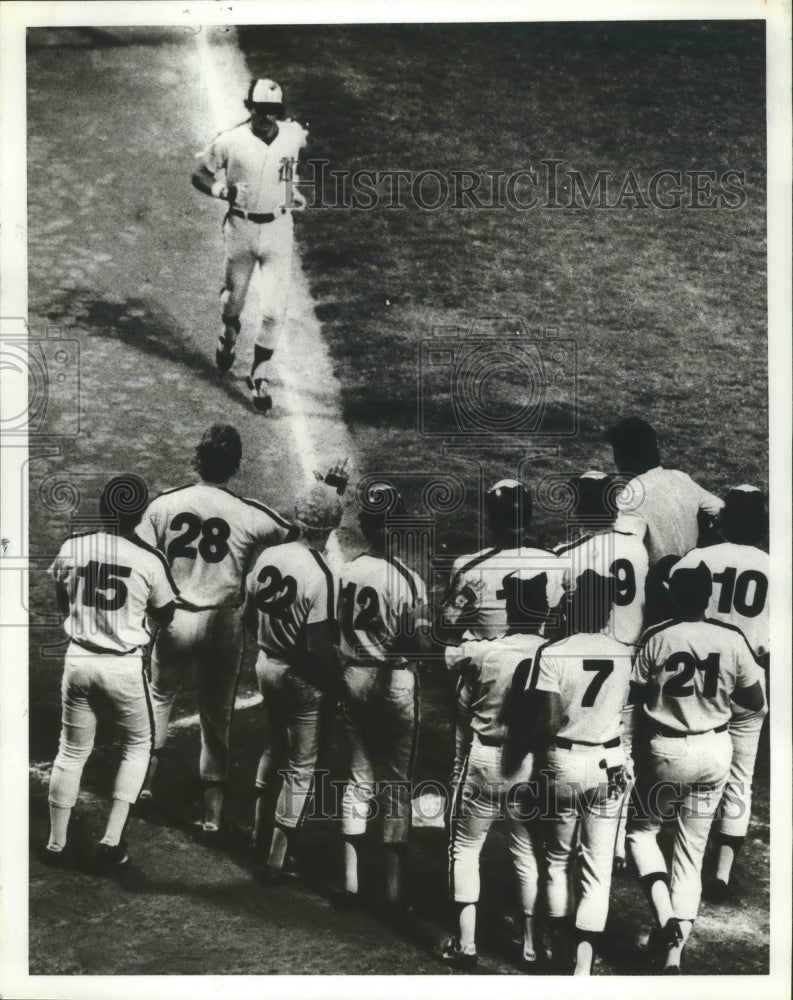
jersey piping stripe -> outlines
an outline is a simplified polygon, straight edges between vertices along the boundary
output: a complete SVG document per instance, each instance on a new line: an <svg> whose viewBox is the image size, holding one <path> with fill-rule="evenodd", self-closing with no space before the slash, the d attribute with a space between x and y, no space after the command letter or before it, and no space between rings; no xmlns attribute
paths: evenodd
<svg viewBox="0 0 793 1000"><path fill-rule="evenodd" d="M739 626L713 618L705 618L705 620L708 624L719 626L726 629L737 632L744 640L754 660L762 667L762 665L743 631Z"/></svg>
<svg viewBox="0 0 793 1000"><path fill-rule="evenodd" d="M165 571L168 581L177 597L180 597L180 592L173 578L170 567L164 554L159 550L138 536L133 534L129 539L132 543L153 554L159 559Z"/></svg>
<svg viewBox="0 0 793 1000"><path fill-rule="evenodd" d="M333 574L318 551L308 548L309 552L326 578L327 590L327 621L335 623L336 619L336 609L335 592Z"/></svg>
<svg viewBox="0 0 793 1000"><path fill-rule="evenodd" d="M536 688L539 674L539 665L541 654L550 646L555 644L552 642L546 642L538 648L533 657L529 669L531 673L529 680L528 690L533 692Z"/></svg>
<svg viewBox="0 0 793 1000"><path fill-rule="evenodd" d="M289 529L299 530L276 511L265 504L259 501L249 498L242 497L225 487L220 487L222 491L248 505L266 513L280 526Z"/></svg>
<svg viewBox="0 0 793 1000"><path fill-rule="evenodd" d="M456 586L463 574L470 570L475 568L490 557L497 554L502 551L502 548L496 547L492 547L475 556L468 562L462 565L455 573L450 582L448 591L443 603L445 604L454 592Z"/></svg>
<svg viewBox="0 0 793 1000"><path fill-rule="evenodd" d="M592 534L587 534L572 542L560 545L557 549L554 550L554 554L558 556L568 552L574 548L584 544L594 537Z"/></svg>
<svg viewBox="0 0 793 1000"><path fill-rule="evenodd" d="M643 632L636 644L637 651L652 637L661 631L677 623L675 619L667 619L652 626L650 626Z"/></svg>
<svg viewBox="0 0 793 1000"><path fill-rule="evenodd" d="M155 747L155 726L153 706L151 698L145 664L145 662L142 667L142 679L150 726L151 740L151 750L154 751Z"/></svg>
<svg viewBox="0 0 793 1000"><path fill-rule="evenodd" d="M186 484L163 491L152 499L151 498L149 506L161 497L168 496L177 492L188 489L197 485L211 485L200 482L198 483L192 483Z"/></svg>
<svg viewBox="0 0 793 1000"><path fill-rule="evenodd" d="M408 583L411 593L412 603L415 605L418 599L418 590L414 579L408 568L395 556L389 554L384 558L388 563L398 570Z"/></svg>
<svg viewBox="0 0 793 1000"><path fill-rule="evenodd" d="M470 754L471 750L469 745L463 764L459 780L453 797L449 820L450 826L449 851L449 882L451 898L454 902L455 890L455 868L454 853L458 824L454 821L458 817L469 769Z"/></svg>

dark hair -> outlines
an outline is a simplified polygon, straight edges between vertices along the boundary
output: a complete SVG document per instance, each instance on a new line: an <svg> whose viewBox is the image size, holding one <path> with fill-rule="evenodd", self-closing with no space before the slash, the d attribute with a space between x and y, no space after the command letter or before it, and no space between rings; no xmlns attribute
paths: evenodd
<svg viewBox="0 0 793 1000"><path fill-rule="evenodd" d="M503 480L490 488L485 495L485 507L489 531L494 542L506 544L520 540L527 534L531 526L533 511L531 492L525 485L511 480Z"/></svg>
<svg viewBox="0 0 793 1000"><path fill-rule="evenodd" d="M620 471L640 474L660 464L660 453L658 447L656 431L650 424L638 417L629 417L621 421L606 432L605 439L612 445L616 462Z"/></svg>
<svg viewBox="0 0 793 1000"><path fill-rule="evenodd" d="M388 517L405 513L404 501L398 490L390 484L378 482L370 484L362 491L357 491L357 498L360 506L358 518L361 531L368 543L381 548L385 540L385 528Z"/></svg>
<svg viewBox="0 0 793 1000"><path fill-rule="evenodd" d="M761 546L765 540L768 530L768 519L764 494L758 490L748 490L733 488L728 493L725 499L725 505L719 515L719 524L723 536L726 541L738 544Z"/></svg>
<svg viewBox="0 0 793 1000"><path fill-rule="evenodd" d="M536 634L548 618L549 608L547 597L547 573L542 573L529 579L520 579L519 571L504 578L504 585L508 632L530 632Z"/></svg>
<svg viewBox="0 0 793 1000"><path fill-rule="evenodd" d="M712 580L711 571L704 562L700 562L696 567L673 570L669 578L669 593L676 617L686 620L694 620L702 616L708 605L712 592Z"/></svg>
<svg viewBox="0 0 793 1000"><path fill-rule="evenodd" d="M100 497L99 508L101 518L116 525L122 530L133 528L139 523L148 503L148 488L144 480L136 474L122 474L111 479L105 486Z"/></svg>
<svg viewBox="0 0 793 1000"><path fill-rule="evenodd" d="M238 470L242 455L242 446L239 434L233 426L226 424L213 424L205 433L196 449L193 466L203 480L214 484L227 482Z"/></svg>
<svg viewBox="0 0 793 1000"><path fill-rule="evenodd" d="M616 596L616 580L610 576L602 576L591 570L585 570L577 580L575 589L570 596L568 607L568 633L597 633L602 631L607 625Z"/></svg>

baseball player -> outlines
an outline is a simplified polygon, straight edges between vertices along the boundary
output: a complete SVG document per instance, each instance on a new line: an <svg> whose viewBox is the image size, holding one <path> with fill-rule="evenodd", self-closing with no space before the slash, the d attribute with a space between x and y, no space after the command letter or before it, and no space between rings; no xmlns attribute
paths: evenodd
<svg viewBox="0 0 793 1000"><path fill-rule="evenodd" d="M329 694L335 706L339 677L339 666L334 644L338 633L336 617L337 582L323 555L330 533L341 523L342 505L337 493L320 483L296 495L293 520L302 532L298 540L263 551L247 579L245 621L259 645L256 672L267 721L267 735L256 775L257 795L253 835L254 850L267 852L262 880L273 885L282 879L287 852L292 852L312 793L319 745L320 713L328 707Z"/></svg>
<svg viewBox="0 0 793 1000"><path fill-rule="evenodd" d="M714 587L707 609L707 618L721 621L740 629L758 660L767 671L769 658L769 615L768 611L769 557L761 548L768 527L763 493L753 486L742 485L728 491L718 522L725 542L689 552L676 565L680 568L691 568L703 562L711 572ZM715 877L706 887L707 898L713 902L722 902L729 897L733 862L747 834L751 811L753 774L765 713L752 713L734 705L729 730L733 751L730 771L713 829L717 852Z"/></svg>
<svg viewBox="0 0 793 1000"><path fill-rule="evenodd" d="M700 527L706 528L722 507L722 501L702 488L682 471L666 469L661 466L656 432L649 424L639 418L632 417L623 420L607 432L606 439L612 445L615 463L619 472L633 476L616 502L619 512L615 526L617 530L635 533L646 544L651 570L662 557L669 555L682 556L697 545Z"/></svg>
<svg viewBox="0 0 793 1000"><path fill-rule="evenodd" d="M569 544L559 546L554 550L565 560L565 590L571 596L583 572L590 570L604 576L613 576L615 581L615 598L605 632L624 644L635 644L642 633L645 604L645 587L648 569L648 557L644 544L634 533L615 530L613 522L616 511L611 499L615 484L611 476L591 469L574 482L576 498L572 521L581 534L577 540ZM626 868L625 839L628 799L626 795L615 846L614 866L619 873Z"/></svg>
<svg viewBox="0 0 793 1000"><path fill-rule="evenodd" d="M507 810L509 845L518 885L523 917L523 939L522 964L534 968L537 962L533 919L538 890L537 829L526 823L514 795L532 779L534 759L530 733L521 732L522 751L510 757L505 746L508 720L515 712L507 705L516 680L521 692L533 686L531 669L535 654L545 641L539 634L548 615L546 575L530 568L511 573L505 581L507 612L511 624L505 637L465 641L460 647L447 647L446 658L449 668L466 672L470 693L471 733L452 812L449 845L450 868L450 890L457 916L457 934L437 947L435 954L445 964L462 970L476 965L476 910L480 892L479 858L492 822Z"/></svg>
<svg viewBox="0 0 793 1000"><path fill-rule="evenodd" d="M293 248L293 210L304 210L306 202L298 190L297 159L307 139L307 131L297 122L285 117L282 88L269 78L252 80L245 102L250 118L234 128L219 134L201 154L201 163L192 176L192 185L203 193L229 203L224 223L225 275L221 298L223 330L216 351L216 364L223 374L233 365L241 315L254 269L258 263L264 307L248 383L255 409L265 413L272 405L265 365L272 358L286 315Z"/></svg>
<svg viewBox="0 0 793 1000"><path fill-rule="evenodd" d="M223 793L230 765L229 742L231 720L242 655L241 611L245 575L258 549L296 539L299 530L265 504L234 495L226 485L238 470L242 454L241 440L234 426L216 423L206 431L197 447L193 464L199 478L198 482L165 492L151 502L137 529L139 536L164 553L183 598L169 625L157 634L151 662L155 731L154 753L144 797L150 797L157 758L166 741L168 722L177 692L190 665L195 664L201 737L200 774L204 787L203 839L208 845L220 846L224 839L221 829Z"/></svg>
<svg viewBox="0 0 793 1000"><path fill-rule="evenodd" d="M524 568L532 568L545 573L547 588L547 603L553 612L564 596L564 564L558 556L548 550L528 545L532 516L532 501L529 489L515 480L505 479L495 483L485 494L485 507L491 546L474 554L460 556L454 561L450 586L443 602L438 624L439 635L447 642L458 644L466 639L495 638L504 635L509 627L506 606L505 579L511 574ZM455 720L455 754L452 777L453 786L459 776L467 747L466 740L470 734L468 705L470 697L464 670L458 670L457 701ZM543 628L555 621L550 615Z"/></svg>
<svg viewBox="0 0 793 1000"><path fill-rule="evenodd" d="M622 714L627 702L633 649L605 632L617 591L617 578L587 569L581 574L570 597L567 638L542 647L537 656L537 716L542 722L549 740L545 764L549 808L543 824L547 864L547 896L553 960L561 972L566 971L566 926L569 914L569 873L573 870L572 853L578 832L579 865L575 868L573 893L577 901L574 915L575 975L591 975L597 942L604 929L608 911L614 849L623 801L629 780L628 757L622 745Z"/></svg>
<svg viewBox="0 0 793 1000"><path fill-rule="evenodd" d="M419 686L412 660L420 653L428 638L429 623L425 618L426 590L423 580L397 556L397 536L389 528L388 519L404 514L404 503L398 492L388 484L374 484L368 488L358 520L368 549L342 567L338 608L344 718L350 754L350 769L342 800L342 834L344 842L344 889L336 901L343 906L354 902L359 889L358 852L372 804L379 797L383 808L382 834L385 850L386 903L394 909L402 904L404 870L411 818L411 781L416 752L419 718Z"/></svg>
<svg viewBox="0 0 793 1000"><path fill-rule="evenodd" d="M730 768L732 749L728 728L731 717L731 701L750 712L766 712L764 673L739 630L704 616L712 593L711 571L702 562L694 568L675 568L670 577L670 591L676 611L675 619L649 628L642 638L632 671L631 698L639 731L637 753L643 748L632 799L637 813L629 822L628 843L656 922L655 938L662 953L662 972L679 975L682 951L697 915L701 892L701 865L707 838ZM673 817L676 827L670 875L656 838L663 820Z"/></svg>
<svg viewBox="0 0 793 1000"><path fill-rule="evenodd" d="M66 653L62 686L62 725L59 750L52 769L49 791L50 833L43 858L52 865L68 860L67 835L71 812L77 800L84 766L93 748L100 706L105 706L118 725L122 739L122 755L114 784L112 802L105 830L90 865L96 872L119 873L131 871L124 833L131 803L136 802L146 774L152 743L152 712L142 655L151 638L145 616L164 626L171 620L178 594L163 556L135 536L134 531L148 500L146 484L136 476L118 476L106 484L100 500L101 529L71 536L48 570L55 581L59 607L65 617L64 628L70 639Z"/></svg>

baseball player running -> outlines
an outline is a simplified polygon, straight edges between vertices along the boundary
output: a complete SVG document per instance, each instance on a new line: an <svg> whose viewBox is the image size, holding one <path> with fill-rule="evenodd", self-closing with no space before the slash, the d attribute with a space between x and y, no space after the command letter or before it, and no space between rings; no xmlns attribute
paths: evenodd
<svg viewBox="0 0 793 1000"><path fill-rule="evenodd" d="M662 953L662 972L679 975L682 951L697 916L701 892L701 865L707 838L730 768L732 749L728 728L731 717L731 701L750 712L766 712L765 676L740 630L704 616L712 593L711 571L702 562L696 568L675 568L670 577L670 590L677 618L650 628L642 638L631 677L631 702L636 705L637 753L645 752L639 759L633 800L637 815L629 821L628 843L656 922L655 938ZM656 838L663 820L674 816L675 836L670 875Z"/></svg>
<svg viewBox="0 0 793 1000"><path fill-rule="evenodd" d="M298 493L294 507L294 521L301 531L300 539L262 552L246 582L247 601L244 619L260 647L255 668L267 721L266 743L261 755L256 778L257 793L253 835L253 850L266 852L263 880L272 884L282 880L287 853L294 851L296 839L312 795L320 737L320 713L328 707L328 694L335 706L340 671L334 644L337 636L336 607L337 582L323 555L330 534L342 521L342 505L338 496L322 483Z"/></svg>
<svg viewBox="0 0 793 1000"><path fill-rule="evenodd" d="M591 469L575 481L576 502L571 522L583 532L575 542L557 547L555 551L565 561L565 588L569 596L573 593L582 574L588 569L604 576L613 576L615 581L615 597L610 616L604 631L622 643L635 644L642 633L645 603L645 587L648 569L648 557L644 544L634 533L615 530L613 522L616 511L611 499L615 487L612 477ZM621 873L626 867L625 839L628 799L626 795L615 845L614 870Z"/></svg>
<svg viewBox="0 0 793 1000"><path fill-rule="evenodd" d="M365 832L371 804L379 797L383 808L382 836L385 848L386 903L394 909L402 904L404 872L411 819L411 781L416 751L419 720L419 685L411 659L417 656L428 639L429 622L425 618L426 589L422 579L397 556L397 537L388 527L388 519L404 513L404 503L397 490L385 483L369 486L358 519L368 550L346 564L341 571L339 603L340 646L344 716L350 754L350 769L342 800L342 834L344 842L344 889L336 901L346 907L355 901L359 889L358 846Z"/></svg>
<svg viewBox="0 0 793 1000"><path fill-rule="evenodd" d="M161 494L150 503L137 530L140 537L164 553L183 598L170 624L159 632L154 645L151 664L155 730L153 760L147 780L146 797L150 797L157 759L166 742L168 722L177 692L190 665L195 664L201 737L200 776L204 786L203 840L209 845L220 846L224 839L221 829L223 794L230 766L229 733L242 656L241 610L245 575L258 549L296 539L299 530L263 503L239 497L226 487L239 468L243 449L237 430L228 424L214 424L206 431L195 451L194 466L200 481Z"/></svg>
<svg viewBox="0 0 793 1000"><path fill-rule="evenodd" d="M768 670L769 652L769 615L768 611L769 557L761 548L767 531L767 517L763 493L753 486L743 485L729 490L718 522L725 542L690 552L679 561L678 568L692 568L702 562L710 569L714 586L707 610L707 618L721 621L740 629L761 664ZM752 713L734 705L729 731L733 749L731 767L713 830L717 851L715 877L705 888L707 898L713 902L724 902L729 896L733 863L747 834L751 811L753 774L765 713Z"/></svg>
<svg viewBox="0 0 793 1000"><path fill-rule="evenodd" d="M293 250L293 210L304 210L306 203L296 186L299 180L295 166L308 135L302 125L285 117L282 89L271 79L257 79L251 82L244 105L251 115L247 121L218 135L201 154L201 163L192 176L192 185L203 193L229 203L223 226L225 254L225 275L221 298L223 330L215 353L219 372L226 373L233 365L241 315L254 270L259 264L263 310L248 384L255 409L265 413L272 405L265 365L271 359L285 320Z"/></svg>
<svg viewBox="0 0 793 1000"><path fill-rule="evenodd" d="M635 533L646 545L651 569L666 555L682 556L697 545L700 526L706 527L722 508L722 501L702 488L683 472L662 467L655 429L639 418L632 417L621 421L606 434L606 440L612 445L615 463L619 472L633 476L616 502L619 511L615 529Z"/></svg>
<svg viewBox="0 0 793 1000"><path fill-rule="evenodd" d="M64 544L48 571L55 581L59 608L66 618L63 626L70 639L66 653L62 686L62 726L58 754L52 768L49 790L50 832L43 859L54 866L65 862L69 819L78 797L83 769L94 745L99 707L104 705L118 725L122 739L122 754L114 784L112 802L105 830L89 866L98 873L129 873L131 869L124 836L130 805L137 800L146 773L152 745L152 712L142 655L151 638L146 625L147 614L160 625L169 624L178 594L163 556L135 536L134 531L149 498L145 484L138 476L118 476L106 484L100 500L101 529L71 536Z"/></svg>
<svg viewBox="0 0 793 1000"><path fill-rule="evenodd" d="M531 669L535 654L545 641L539 634L548 615L546 574L528 568L509 575L505 581L507 612L511 625L505 637L467 641L458 647L447 647L446 658L449 668L466 671L470 693L471 735L456 791L450 830L450 890L457 916L457 935L439 945L434 954L445 964L462 970L476 965L476 913L480 892L479 858L492 823L507 809L509 845L519 889L523 920L522 964L533 968L537 962L533 922L538 885L536 821L533 827L525 822L514 794L532 779L534 759L530 733L521 732L522 751L510 758L504 745L507 734L507 721L515 713L508 706L513 684L517 681L521 694L537 680Z"/></svg>
<svg viewBox="0 0 793 1000"><path fill-rule="evenodd" d="M485 511L492 545L474 554L460 556L454 562L450 585L441 609L438 632L445 641L458 644L466 639L496 638L505 634L509 627L506 606L505 580L511 574L524 568L531 568L545 574L548 605L553 611L562 600L564 592L564 565L560 558L548 550L529 545L528 540L532 518L532 501L529 489L515 480L505 479L495 483L485 494ZM455 754L452 776L453 786L459 777L470 733L469 710L470 695L464 670L459 668L455 722ZM544 627L555 620L549 618Z"/></svg>
<svg viewBox="0 0 793 1000"><path fill-rule="evenodd" d="M550 739L543 771L547 777L548 811L543 823L547 863L547 896L553 960L560 972L567 972L566 926L569 914L569 873L573 870L572 855L577 833L580 864L575 868L573 893L577 901L574 915L575 975L591 975L598 940L606 925L614 850L622 804L629 780L628 761L621 738L623 708L627 704L633 648L604 633L617 591L616 579L587 569L582 573L570 598L568 617L569 637L543 647L537 655L537 715Z"/></svg>

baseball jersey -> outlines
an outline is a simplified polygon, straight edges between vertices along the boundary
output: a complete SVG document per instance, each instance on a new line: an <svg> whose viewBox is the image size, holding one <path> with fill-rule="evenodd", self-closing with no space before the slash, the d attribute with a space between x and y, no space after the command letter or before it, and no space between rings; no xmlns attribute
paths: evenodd
<svg viewBox="0 0 793 1000"><path fill-rule="evenodd" d="M537 635L516 633L498 638L466 641L457 647L447 647L445 653L447 665L452 670L465 671L467 687L470 693L471 729L480 736L492 739L504 739L506 732L504 713L505 705L513 680L519 667L526 675L525 687L530 685L529 677L536 651L542 646L545 640Z"/></svg>
<svg viewBox="0 0 793 1000"><path fill-rule="evenodd" d="M549 608L553 609L558 605L564 595L564 564L558 556L546 549L524 547L513 549L487 548L473 555L464 555L455 560L449 590L444 602L444 613L461 627L465 627L471 638L495 638L506 633L508 626L506 610L505 578L518 570L530 568L546 574L546 594Z"/></svg>
<svg viewBox="0 0 793 1000"><path fill-rule="evenodd" d="M239 497L226 488L201 482L163 493L151 502L136 530L139 536L164 553L184 602L201 609L226 606L240 606L243 596L244 578L257 548L276 545L296 538L299 530L263 503Z"/></svg>
<svg viewBox="0 0 793 1000"><path fill-rule="evenodd" d="M74 641L93 651L125 654L148 644L151 636L146 626L147 609L163 607L177 600L178 593L163 555L138 538L129 539L112 533L98 531L74 535L66 541L48 571L56 582L65 586L68 592L70 608L63 628Z"/></svg>
<svg viewBox="0 0 793 1000"><path fill-rule="evenodd" d="M562 725L555 735L577 742L591 744L602 744L620 736L623 709L627 703L631 673L631 660L634 649L602 633L578 633L544 647L538 656L536 690L558 693L562 707Z"/></svg>
<svg viewBox="0 0 793 1000"><path fill-rule="evenodd" d="M266 550L260 555L246 581L246 593L258 612L257 643L265 652L289 654L306 650L306 627L311 624L336 620L336 585L332 571L319 552L296 541Z"/></svg>
<svg viewBox="0 0 793 1000"><path fill-rule="evenodd" d="M649 694L642 709L650 719L668 728L684 733L706 732L730 721L732 712L730 698L735 688L747 688L759 681L765 690L764 671L755 658L743 634L735 627L711 619L702 621L664 622L647 630L641 641L639 650L633 664L632 682L649 686Z"/></svg>
<svg viewBox="0 0 793 1000"><path fill-rule="evenodd" d="M760 656L769 652L769 608L768 604L769 554L753 546L726 542L721 544L693 550L676 563L675 568L694 568L702 561L710 569L713 580L713 590L707 610L707 617L717 619L740 628L756 655Z"/></svg>
<svg viewBox="0 0 793 1000"><path fill-rule="evenodd" d="M650 567L667 554L681 556L696 546L698 538L698 513L700 509L711 515L717 515L723 505L722 501L702 488L683 472L658 466L630 480L615 502L619 512L614 526L616 530L634 533L647 547Z"/></svg>
<svg viewBox="0 0 793 1000"><path fill-rule="evenodd" d="M387 662L391 665L404 664L405 659L392 651L398 640L404 636L406 630L413 628L427 601L426 587L420 577L395 556L384 558L363 554L345 564L341 572L338 608L338 617L340 629L340 652L344 664L374 665Z"/></svg>
<svg viewBox="0 0 793 1000"><path fill-rule="evenodd" d="M218 135L201 154L203 165L213 174L225 170L227 186L245 184L249 187L246 202L237 206L251 213L276 213L291 200L288 185L295 180L294 173L300 151L305 144L308 133L297 121L278 121L278 135L268 144L256 136L247 122Z"/></svg>
<svg viewBox="0 0 793 1000"><path fill-rule="evenodd" d="M648 552L637 535L626 532L611 530L586 536L571 544L560 546L554 551L564 559L565 573L565 588L569 594L574 592L579 579L586 570L591 570L602 576L614 576L617 587L616 598L607 624L602 631L623 643L634 644L639 638L643 630L645 598L645 585L648 569Z"/></svg>

